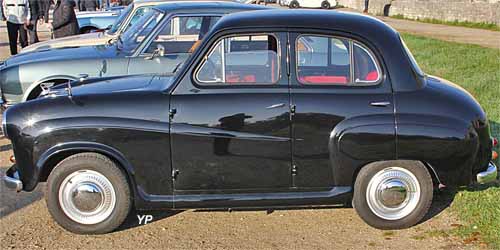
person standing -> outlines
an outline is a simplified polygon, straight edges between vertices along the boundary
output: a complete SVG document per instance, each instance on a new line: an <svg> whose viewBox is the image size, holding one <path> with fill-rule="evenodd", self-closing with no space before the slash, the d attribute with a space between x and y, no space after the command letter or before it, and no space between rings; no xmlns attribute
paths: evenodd
<svg viewBox="0 0 500 250"><path fill-rule="evenodd" d="M79 11L81 12L86 11L85 6L85 0L78 0L77 4L78 8Z"/></svg>
<svg viewBox="0 0 500 250"><path fill-rule="evenodd" d="M39 0L28 0L29 2L31 18L27 28L29 39L29 43L32 44L39 42L39 39L37 33L37 27L38 21L41 17L43 15L41 5Z"/></svg>
<svg viewBox="0 0 500 250"><path fill-rule="evenodd" d="M53 14L53 19L52 26L54 38L58 38L62 37L75 35L79 34L79 28L78 23L74 9L75 3L71 0L57 0Z"/></svg>
<svg viewBox="0 0 500 250"><path fill-rule="evenodd" d="M369 5L369 0L365 0L364 2L365 4L363 13L368 13Z"/></svg>
<svg viewBox="0 0 500 250"><path fill-rule="evenodd" d="M96 0L81 0L83 4L84 7L82 8L86 11L96 11L98 9L99 5L98 1Z"/></svg>
<svg viewBox="0 0 500 250"><path fill-rule="evenodd" d="M5 14L4 16L3 5L3 0L0 0L0 19L1 21L5 21L6 19Z"/></svg>
<svg viewBox="0 0 500 250"><path fill-rule="evenodd" d="M41 15L43 15L40 18L41 20L43 16L43 19L44 23L48 23L49 21L49 13L50 7L53 3L53 1L51 0L40 0Z"/></svg>
<svg viewBox="0 0 500 250"><path fill-rule="evenodd" d="M22 49L28 45L26 29L31 19L30 8L28 0L3 0L2 6L4 15L5 15L7 22L7 28L11 55L17 54L17 46L18 36Z"/></svg>

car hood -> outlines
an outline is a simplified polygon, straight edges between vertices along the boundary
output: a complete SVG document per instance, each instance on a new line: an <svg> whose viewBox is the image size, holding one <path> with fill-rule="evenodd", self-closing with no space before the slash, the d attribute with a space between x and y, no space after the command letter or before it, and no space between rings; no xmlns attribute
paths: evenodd
<svg viewBox="0 0 500 250"><path fill-rule="evenodd" d="M20 54L10 57L5 63L5 67L11 67L23 64L39 62L44 62L64 60L70 59L73 60L81 59L104 58L108 58L117 57L125 54L118 51L115 45L96 45L98 46L93 46L71 47L47 50L40 51L36 52L32 52Z"/></svg>
<svg viewBox="0 0 500 250"><path fill-rule="evenodd" d="M118 92L135 91L159 91L167 89L173 82L173 76L157 76L153 74L143 74L141 75L129 75L109 77L99 78L94 78L82 81L75 81L71 82L71 91L74 96L90 95L97 94L110 94ZM67 84L62 84L52 88L41 96L68 96Z"/></svg>
<svg viewBox="0 0 500 250"><path fill-rule="evenodd" d="M25 47L20 54L29 52L45 50L57 48L84 46L100 45L104 44L108 41L114 37L109 35L104 32L97 32L95 33L91 33L79 35L65 37L36 43L32 45Z"/></svg>

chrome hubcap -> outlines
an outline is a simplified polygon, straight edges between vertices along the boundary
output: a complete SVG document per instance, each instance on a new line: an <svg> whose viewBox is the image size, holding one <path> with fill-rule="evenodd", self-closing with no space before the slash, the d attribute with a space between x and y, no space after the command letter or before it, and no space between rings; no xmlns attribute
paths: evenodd
<svg viewBox="0 0 500 250"><path fill-rule="evenodd" d="M390 220L396 220L401 219L409 215L417 206L421 196L420 185L416 177L409 171L403 168L395 167L390 167L382 170L375 174L368 184L366 196L367 202L370 208L374 214L383 219Z"/></svg>
<svg viewBox="0 0 500 250"><path fill-rule="evenodd" d="M407 194L407 189L406 185L399 180L390 180L385 182L380 186L380 190L377 194L382 204L388 207L396 207L401 204L406 200Z"/></svg>
<svg viewBox="0 0 500 250"><path fill-rule="evenodd" d="M59 188L59 203L64 213L71 219L76 222L83 224L96 224L102 222L110 216L115 206L116 200L116 195L113 187L110 181L104 176L96 171L88 170L81 170L71 174L64 179Z"/></svg>
<svg viewBox="0 0 500 250"><path fill-rule="evenodd" d="M85 212L89 212L93 211L98 208L98 206L102 203L103 199L102 191L99 187L92 183L83 183L77 187L72 191L71 198L72 202L78 210Z"/></svg>

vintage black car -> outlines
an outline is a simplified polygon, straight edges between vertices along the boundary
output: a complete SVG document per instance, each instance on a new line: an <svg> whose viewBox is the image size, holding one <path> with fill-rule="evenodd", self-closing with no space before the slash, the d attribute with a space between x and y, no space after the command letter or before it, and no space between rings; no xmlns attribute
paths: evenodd
<svg viewBox="0 0 500 250"><path fill-rule="evenodd" d="M496 179L497 169L491 161L493 140L490 136L488 119L478 102L466 91L451 82L423 74L396 31L376 19L362 15L311 10L264 10L227 15L216 24L193 55L175 75L135 76L85 80L50 89L41 98L16 105L6 110L3 118L5 134L12 142L16 162L3 180L17 190L31 191L41 182L47 182L47 207L61 227L76 233L104 233L112 231L122 223L131 209L250 208L294 207L352 203L359 214L369 225L383 229L398 229L412 226L421 221L431 205L434 189L439 185L467 185L474 182L486 183Z"/></svg>

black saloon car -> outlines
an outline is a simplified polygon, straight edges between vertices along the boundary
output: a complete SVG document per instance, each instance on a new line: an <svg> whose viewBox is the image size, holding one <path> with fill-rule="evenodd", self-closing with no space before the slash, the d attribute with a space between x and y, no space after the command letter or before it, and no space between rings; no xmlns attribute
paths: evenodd
<svg viewBox="0 0 500 250"><path fill-rule="evenodd" d="M493 141L485 112L471 95L453 83L423 73L395 30L373 18L355 14L305 10L264 10L229 15L221 19L207 35L197 51L175 75L135 76L86 80L50 89L41 98L11 107L4 114L3 125L6 136L12 141L16 164L8 170L4 181L16 190L32 191L39 182L48 182L46 198L49 211L61 226L74 233L104 233L112 231L122 223L131 209L167 209L316 206L352 202L357 212L369 225L383 229L397 229L413 226L422 219L431 205L434 189L440 184L447 186L489 182L496 179L497 169L491 161Z"/></svg>

